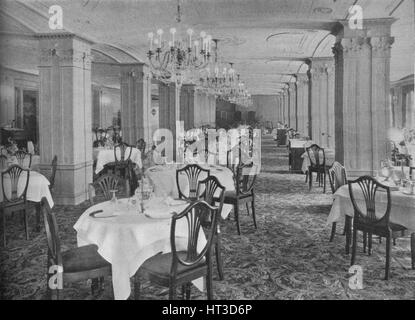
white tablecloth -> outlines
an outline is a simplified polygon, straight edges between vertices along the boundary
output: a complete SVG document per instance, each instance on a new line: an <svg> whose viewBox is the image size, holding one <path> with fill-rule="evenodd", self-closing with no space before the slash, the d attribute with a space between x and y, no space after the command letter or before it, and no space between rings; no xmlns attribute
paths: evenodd
<svg viewBox="0 0 415 320"><path fill-rule="evenodd" d="M103 150L99 150L97 157L97 163L95 173L99 173L103 169L105 164L116 161L115 160L114 154L114 150L102 149ZM140 168L142 167L141 154L140 150L136 148L132 148L130 160L134 163ZM127 147L125 153L125 157L129 157L128 156L130 152L130 147ZM121 153L119 148L117 148L117 158L120 159L121 157Z"/></svg>
<svg viewBox="0 0 415 320"><path fill-rule="evenodd" d="M78 246L93 244L98 245L98 253L112 265L112 280L115 299L120 300L127 299L131 292L130 279L147 259L161 252L166 253L171 252L170 235L171 218L159 219L149 218L138 212L137 207L127 205L127 199L119 200L121 204L117 209L112 208L110 202L99 203L85 211L73 227L77 232ZM187 223L180 219L176 227L176 240L177 250L186 250L188 235ZM180 212L185 209L188 204L168 207L160 198L157 206L153 205L146 209L146 213L150 215L154 212ZM91 212L101 209L107 212L119 212L119 216L108 218L95 218L88 216ZM201 250L207 241L202 230L199 235L198 246ZM203 289L203 279L199 279L193 283L200 289Z"/></svg>
<svg viewBox="0 0 415 320"><path fill-rule="evenodd" d="M35 202L40 202L43 197L46 197L51 207L53 207L54 203L49 189L49 182L47 178L41 174L35 171L30 171L29 182L27 192L27 200ZM18 194L19 196L24 189L26 180L26 173L22 173L19 180L18 187ZM7 174L5 177L5 192L8 198L11 196L11 182ZM4 201L3 200L3 187L0 182L0 202Z"/></svg>
<svg viewBox="0 0 415 320"><path fill-rule="evenodd" d="M415 231L415 195L406 195L399 191L391 191L391 213L390 218L391 222L399 224L404 226L411 230ZM346 215L353 217L354 213L353 206L349 194L348 185L344 185L333 195L334 201L330 213L327 220L327 224L330 225L334 222L342 221L344 217ZM376 195L376 210L383 214L385 211L387 200L387 194L383 191L378 191ZM364 198L359 186L354 186L355 191L354 196L360 209L364 212Z"/></svg>
<svg viewBox="0 0 415 320"><path fill-rule="evenodd" d="M330 166L334 163L335 159L335 151L332 149L325 149L326 165L326 166ZM310 160L309 160L307 152L304 152L301 157L303 158L302 170L304 174L305 173L308 171L308 167L310 166Z"/></svg>
<svg viewBox="0 0 415 320"><path fill-rule="evenodd" d="M163 166L155 166L146 170L145 174L153 181L155 189L154 191L157 196L170 196L173 198L178 198L178 191L176 181L176 175L177 165L165 165ZM234 191L235 189L232 171L226 167L214 165L201 165L201 167L210 170L210 175L215 176L218 180L226 189L226 191ZM182 191L188 190L188 182L186 174L179 175L179 183ZM226 219L232 209L232 205L224 204L223 206L221 215L223 219ZM202 180L207 176L202 173L198 179Z"/></svg>

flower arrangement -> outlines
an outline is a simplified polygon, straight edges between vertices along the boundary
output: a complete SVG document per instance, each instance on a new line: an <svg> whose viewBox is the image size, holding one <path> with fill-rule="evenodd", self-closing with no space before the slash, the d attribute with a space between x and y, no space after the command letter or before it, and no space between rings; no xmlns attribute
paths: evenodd
<svg viewBox="0 0 415 320"><path fill-rule="evenodd" d="M406 146L407 145L415 145L415 128L410 129L406 128L403 128L403 140Z"/></svg>
<svg viewBox="0 0 415 320"><path fill-rule="evenodd" d="M389 138L393 143L393 147L391 151L391 156L395 163L398 164L398 162L402 164L408 165L414 158L411 150L415 150L415 129L413 128L410 129L406 128L398 129L400 128L391 128L388 133Z"/></svg>
<svg viewBox="0 0 415 320"><path fill-rule="evenodd" d="M9 156L13 156L15 153L15 152L19 150L19 149L16 142L10 137L8 139L8 144L6 146L6 150L9 155Z"/></svg>

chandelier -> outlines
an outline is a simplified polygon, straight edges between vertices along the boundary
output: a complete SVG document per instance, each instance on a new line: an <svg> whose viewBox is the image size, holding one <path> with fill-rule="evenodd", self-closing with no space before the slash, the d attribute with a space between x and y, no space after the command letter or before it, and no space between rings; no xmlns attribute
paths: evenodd
<svg viewBox="0 0 415 320"><path fill-rule="evenodd" d="M196 36L193 29L187 29L185 38L180 39L176 36L177 32L176 28L172 27L169 31L171 38L167 40L163 37L164 33L163 29L158 29L155 35L153 32L148 33L149 46L149 50L147 54L151 70L155 78L162 81L170 81L183 82L187 78L191 78L192 73L198 70L205 68L210 62L212 47L212 36L207 34L204 31L200 32L200 37ZM178 0L177 11L177 22L181 23L181 13L180 0Z"/></svg>

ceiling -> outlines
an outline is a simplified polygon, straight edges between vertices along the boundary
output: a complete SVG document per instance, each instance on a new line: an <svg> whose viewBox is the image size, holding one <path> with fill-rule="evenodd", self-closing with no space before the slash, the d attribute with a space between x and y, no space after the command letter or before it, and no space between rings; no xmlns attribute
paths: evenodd
<svg viewBox="0 0 415 320"><path fill-rule="evenodd" d="M181 0L182 21L179 25L175 22L177 11L177 0L24 0L19 0L20 4L31 10L21 18L33 28L45 28L45 25L30 17L40 14L47 18L49 6L56 4L62 5L64 29L85 35L98 43L102 43L122 49L126 56L133 57L145 62L147 47L147 33L162 28L166 33L171 27L175 27L184 34L189 26L198 33L203 30L219 40L219 48L223 61L234 62L236 68L252 94L277 94L286 82L295 81L291 74L305 71L306 67L303 62L304 58L332 56L331 48L335 38L330 34L329 30L335 20L348 18L348 7L356 3L363 7L364 18L394 17L400 19L392 25L392 35L396 37L392 50L391 79L396 80L413 73L414 33L414 1L410 0L249 0ZM101 51L105 52L105 44Z"/></svg>

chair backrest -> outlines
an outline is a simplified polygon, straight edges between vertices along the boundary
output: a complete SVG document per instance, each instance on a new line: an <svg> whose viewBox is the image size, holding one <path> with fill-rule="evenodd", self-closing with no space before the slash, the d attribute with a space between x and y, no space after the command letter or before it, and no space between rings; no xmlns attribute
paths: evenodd
<svg viewBox="0 0 415 320"><path fill-rule="evenodd" d="M200 181L199 177L202 173L206 173L210 177L210 170L203 168L196 164L190 164L182 168L176 170L176 183L179 195L179 198L189 199L193 199L197 197L197 192L198 182ZM179 178L181 174L186 174L188 180L189 192L188 196L185 195L181 189L180 184Z"/></svg>
<svg viewBox="0 0 415 320"><path fill-rule="evenodd" d="M18 164L22 167L26 166L25 165L25 161L26 157L30 160L29 161L27 168L30 168L31 166L32 156L33 155L22 150L19 150L15 152L15 154Z"/></svg>
<svg viewBox="0 0 415 320"><path fill-rule="evenodd" d="M198 200L202 200L213 207L219 208L219 215L218 219L220 219L220 215L222 214L223 201L225 200L225 187L221 185L218 179L214 176L210 176L205 179L199 182L197 186L197 194ZM202 219L202 226L206 229L210 227L210 216L206 216L205 219ZM217 227L217 231L220 232L219 229L220 224L218 223Z"/></svg>
<svg viewBox="0 0 415 320"><path fill-rule="evenodd" d="M351 199L355 214L354 215L354 222L359 222L371 225L383 223L381 224L387 227L389 223L391 204L391 197L390 188L380 183L372 177L368 176L363 176L353 181L348 181L349 190L350 198ZM376 195L379 189L381 193L382 192L386 192L387 198L387 203L385 212L383 214L379 214L379 212L376 212ZM355 192L353 189L354 184L359 186L364 198L366 212L363 212L356 202L355 196Z"/></svg>
<svg viewBox="0 0 415 320"><path fill-rule="evenodd" d="M333 194L342 186L347 184L347 176L345 168L339 162L335 161L332 166L328 171L329 178L331 189Z"/></svg>
<svg viewBox="0 0 415 320"><path fill-rule="evenodd" d="M95 191L98 189L102 194L103 201L107 201L111 199L112 195L111 190L117 190L119 195L126 197L130 197L129 183L124 179L114 174L104 174L99 177L92 185ZM91 204L94 204L94 195L90 194L89 196Z"/></svg>
<svg viewBox="0 0 415 320"><path fill-rule="evenodd" d="M203 200L211 206L215 206L219 208L219 214L221 214L224 200L225 187L221 184L215 176L208 176L206 179L199 181L197 189L197 195L198 199ZM207 220L208 221L204 221L203 226L206 226L206 222L208 223L211 221ZM217 199L219 201L218 205L215 205Z"/></svg>
<svg viewBox="0 0 415 320"><path fill-rule="evenodd" d="M51 168L51 174L49 180L50 185L49 186L50 189L53 189L55 181L56 172L57 168L57 155L55 155L52 161Z"/></svg>
<svg viewBox="0 0 415 320"><path fill-rule="evenodd" d="M236 166L235 171L234 180L235 188L237 196L242 195L247 195L252 194L254 186L258 173L256 168L252 162L248 164L243 164Z"/></svg>
<svg viewBox="0 0 415 320"><path fill-rule="evenodd" d="M48 249L48 267L52 265L57 265L62 267L62 259L61 254L60 241L58 233L58 226L55 214L51 209L46 197L41 198L41 211L43 215L45 227Z"/></svg>
<svg viewBox="0 0 415 320"><path fill-rule="evenodd" d="M173 215L172 220L170 233L171 251L173 256L170 274L170 278L176 278L177 270L179 264L189 267L193 266L201 262L204 257L207 261L207 256L212 250L213 240L217 227L219 212L219 208L211 206L203 200L199 200L194 202L179 214ZM185 219L184 225L187 225L187 230L188 234L186 256L184 261L178 254L176 244L176 224L180 219ZM202 226L202 221L205 221L207 216L210 216L210 224L206 231L208 232L207 237L207 241L203 248L198 247L199 234Z"/></svg>
<svg viewBox="0 0 415 320"><path fill-rule="evenodd" d="M324 148L322 148L316 144L314 144L306 148L307 154L312 168L324 168L326 163L325 152Z"/></svg>
<svg viewBox="0 0 415 320"><path fill-rule="evenodd" d="M6 169L7 165L8 159L6 155L0 154L0 169Z"/></svg>
<svg viewBox="0 0 415 320"><path fill-rule="evenodd" d="M117 145L114 146L114 158L116 162L119 161L125 161L130 160L130 159L132 152L132 147L131 147L126 143L122 142ZM117 154L117 150L119 149L120 151L120 159L118 159ZM125 157L127 148L128 150L129 148L129 152L127 157Z"/></svg>
<svg viewBox="0 0 415 320"><path fill-rule="evenodd" d="M26 197L28 185L30 177L30 169L24 169L18 165L11 165L8 169L1 173L1 179L3 196L3 200L6 204L16 202L22 201L26 201ZM19 181L23 173L26 173L26 179L23 185L24 187L21 193L18 194L19 190L18 185L19 187ZM10 198L6 193L6 189L9 190L6 186L6 176L10 182Z"/></svg>

